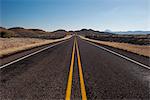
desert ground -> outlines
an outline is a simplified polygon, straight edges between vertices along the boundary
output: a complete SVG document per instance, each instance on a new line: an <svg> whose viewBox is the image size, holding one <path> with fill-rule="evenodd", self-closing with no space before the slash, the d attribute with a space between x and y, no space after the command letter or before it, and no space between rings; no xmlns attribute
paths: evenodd
<svg viewBox="0 0 150 100"><path fill-rule="evenodd" d="M1 57L4 56L8 55L21 51L29 49L40 46L45 45L51 43L58 42L64 40L65 40L71 37L72 36L66 36L66 37L59 39L52 40L52 38L50 41L50 39L30 38L0 38L0 51L1 49L0 55Z"/></svg>
<svg viewBox="0 0 150 100"><path fill-rule="evenodd" d="M148 45L138 45L127 43L112 42L106 41L93 40L93 39L86 38L82 36L79 36L82 38L86 40L87 40L97 43L104 45L110 46L116 48L124 50L138 54L143 56L150 57L150 46Z"/></svg>

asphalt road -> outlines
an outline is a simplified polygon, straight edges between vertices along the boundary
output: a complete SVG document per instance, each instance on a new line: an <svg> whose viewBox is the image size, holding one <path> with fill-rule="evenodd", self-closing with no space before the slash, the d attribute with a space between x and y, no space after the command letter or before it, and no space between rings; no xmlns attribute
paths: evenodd
<svg viewBox="0 0 150 100"><path fill-rule="evenodd" d="M149 89L150 81L150 70L148 70L138 65L124 59L113 54L103 50L90 44L89 44L83 40L82 40L78 38L78 41L82 63L84 75L85 84L87 93L87 97L90 99L150 99L150 87Z"/></svg>
<svg viewBox="0 0 150 100"><path fill-rule="evenodd" d="M65 98L65 94L67 81L69 69L71 55L73 42L73 39L70 39L70 40L42 52L27 58L11 65L10 65L5 68L1 69L1 99L3 100L8 99L29 100L48 99L46 100Z"/></svg>
<svg viewBox="0 0 150 100"><path fill-rule="evenodd" d="M83 99L96 100L94 99L101 100L116 100L125 99L129 100L134 99L136 100L141 99L150 100L150 70L143 67L120 57L97 47L93 45L88 43L88 42L77 37L77 43L73 37L72 38L50 48L36 54L14 63L1 69L0 96L2 100L8 99L21 100L49 100L64 99L66 98L66 94L70 94L69 98L76 100ZM149 66L149 58L142 57L138 55L133 54L112 48L106 47L109 49L124 55L141 63ZM32 52L28 51L18 54L8 57L0 59L5 62L3 64L10 62L23 56L27 55ZM46 46L38 48L31 50L34 52L39 49L46 47ZM71 88L70 89L66 88L69 87L69 83ZM71 70L71 62L72 64L72 73ZM69 80L69 75L70 77L71 80Z"/></svg>

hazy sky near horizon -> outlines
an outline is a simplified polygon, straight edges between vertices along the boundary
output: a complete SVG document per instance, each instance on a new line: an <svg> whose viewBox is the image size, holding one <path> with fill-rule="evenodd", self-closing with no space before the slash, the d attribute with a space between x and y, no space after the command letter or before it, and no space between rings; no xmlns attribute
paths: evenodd
<svg viewBox="0 0 150 100"><path fill-rule="evenodd" d="M148 0L2 0L0 1L1 5L1 11L0 9L1 15L1 26L7 28L14 27L18 26L26 28L38 28L43 29L48 31L52 31L57 29L74 30L78 30L83 28L99 30L104 30L109 29L113 31L117 31L138 30L150 30L150 1Z"/></svg>

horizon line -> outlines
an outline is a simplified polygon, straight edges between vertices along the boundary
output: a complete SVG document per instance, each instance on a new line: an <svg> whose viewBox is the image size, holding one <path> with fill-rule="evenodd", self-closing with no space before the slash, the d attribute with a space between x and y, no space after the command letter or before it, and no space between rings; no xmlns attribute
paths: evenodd
<svg viewBox="0 0 150 100"><path fill-rule="evenodd" d="M65 29L61 28L53 29L53 30L42 28L36 27L32 27L18 26L14 26L10 27L4 26L0 26L2 28L8 29L12 28L16 28L19 27L17 28L21 27L19 28L30 29L39 29L44 31L51 32L59 30L72 31L79 31L83 29L91 30L103 32L131 32L142 31L146 31L144 32L150 31L150 30L139 29L133 30L117 30L105 29L101 30L99 29L87 28L83 27L85 28L75 29Z"/></svg>

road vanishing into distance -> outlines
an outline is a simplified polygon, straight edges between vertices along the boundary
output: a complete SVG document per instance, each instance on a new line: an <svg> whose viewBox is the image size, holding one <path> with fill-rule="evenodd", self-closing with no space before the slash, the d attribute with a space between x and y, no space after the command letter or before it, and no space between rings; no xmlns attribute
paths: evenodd
<svg viewBox="0 0 150 100"><path fill-rule="evenodd" d="M94 43L84 40L77 36L74 36L69 39L64 41L43 46L26 51L15 54L1 59L1 65L0 69L1 73L0 94L1 100L55 100L59 99L74 100L81 100L79 99L88 100L142 100L150 100L150 65L149 58L143 57L129 52L98 44Z"/></svg>

